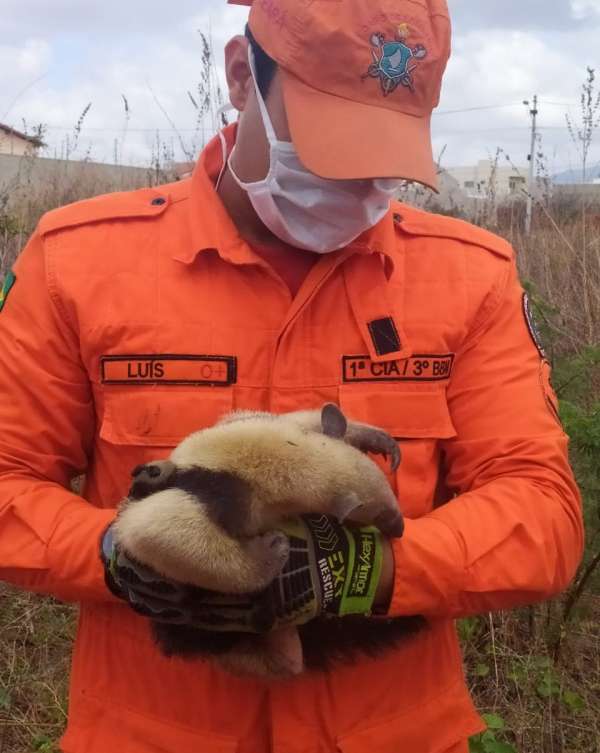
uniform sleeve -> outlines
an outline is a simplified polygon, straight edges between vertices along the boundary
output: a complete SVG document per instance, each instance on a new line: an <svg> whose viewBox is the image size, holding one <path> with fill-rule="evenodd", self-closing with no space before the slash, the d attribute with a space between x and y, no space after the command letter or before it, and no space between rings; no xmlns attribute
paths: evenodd
<svg viewBox="0 0 600 753"><path fill-rule="evenodd" d="M0 316L0 521L0 579L34 592L52 595L64 601L115 600L104 584L103 570L99 558L99 536L114 517L114 511L97 509L70 491L70 481L85 470L95 427L95 413L86 371L80 361L77 335L60 314L48 285L43 244L38 235L34 235L14 266L16 281L6 297Z"/></svg>
<svg viewBox="0 0 600 753"><path fill-rule="evenodd" d="M523 294L513 262L486 306L491 312L457 355L454 372L448 391L448 403L457 436L443 443L448 486L456 495L453 500L421 519L407 522L404 539L394 543L395 583L390 615L421 614L432 617L460 617L513 607L546 599L567 588L581 559L584 539L580 496L568 461L568 440L557 417L557 401L549 380L550 365L544 360L525 319Z"/></svg>

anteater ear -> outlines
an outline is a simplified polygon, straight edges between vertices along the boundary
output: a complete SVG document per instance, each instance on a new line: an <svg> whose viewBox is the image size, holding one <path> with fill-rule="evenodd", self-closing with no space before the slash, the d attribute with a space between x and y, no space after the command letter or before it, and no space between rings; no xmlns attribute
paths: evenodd
<svg viewBox="0 0 600 753"><path fill-rule="evenodd" d="M348 426L347 419L337 405L330 403L322 407L321 420L323 433L327 436L338 439L343 439L346 434Z"/></svg>

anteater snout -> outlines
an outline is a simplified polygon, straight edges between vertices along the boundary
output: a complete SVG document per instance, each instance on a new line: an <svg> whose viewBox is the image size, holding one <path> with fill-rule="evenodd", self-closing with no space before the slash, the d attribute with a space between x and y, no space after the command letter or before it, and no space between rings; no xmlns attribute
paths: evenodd
<svg viewBox="0 0 600 753"><path fill-rule="evenodd" d="M132 472L133 483L129 493L130 499L139 500L155 492L168 488L170 480L176 471L176 465L170 461L165 460L137 466Z"/></svg>

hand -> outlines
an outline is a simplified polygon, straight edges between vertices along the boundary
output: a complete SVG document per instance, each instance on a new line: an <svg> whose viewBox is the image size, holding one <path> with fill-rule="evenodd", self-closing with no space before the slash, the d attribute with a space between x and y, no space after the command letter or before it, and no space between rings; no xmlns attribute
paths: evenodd
<svg viewBox="0 0 600 753"><path fill-rule="evenodd" d="M267 589L259 593L242 596L221 594L174 582L132 560L114 543L110 526L101 539L101 557L104 563L106 583L111 592L128 603L137 613L159 622L189 626L217 632L265 633L277 628L303 624L323 614L339 617L350 614L369 614L388 601L393 583L393 563L389 544L379 531L373 527L349 528L326 516L307 516L287 523L280 528L290 538L290 557L282 572Z"/></svg>
<svg viewBox="0 0 600 753"><path fill-rule="evenodd" d="M354 614L369 616L374 613L385 613L393 586L393 558L391 547L379 530L373 527L345 527L332 517L311 515L292 521L281 527L290 540L291 547L289 560L283 571L257 599L262 624L276 628L293 625L301 625L321 615L339 617Z"/></svg>
<svg viewBox="0 0 600 753"><path fill-rule="evenodd" d="M109 526L101 538L101 557L105 570L105 582L112 593L129 604L134 611L153 620L169 624L193 626L202 629L223 632L243 632L256 633L266 631L269 626L262 623L264 609L254 596L232 596L215 593L167 579L154 571L129 558L125 552L114 542L112 526Z"/></svg>

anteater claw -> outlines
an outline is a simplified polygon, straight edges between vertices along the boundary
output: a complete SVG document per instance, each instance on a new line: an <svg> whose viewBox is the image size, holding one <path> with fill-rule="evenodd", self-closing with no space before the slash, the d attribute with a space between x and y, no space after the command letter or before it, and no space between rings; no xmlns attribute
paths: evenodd
<svg viewBox="0 0 600 753"><path fill-rule="evenodd" d="M346 436L346 441L364 452L383 455L390 459L391 468L394 473L400 467L401 455L399 447L395 439L386 432L372 427L354 425L350 425L349 430Z"/></svg>

